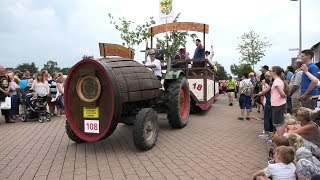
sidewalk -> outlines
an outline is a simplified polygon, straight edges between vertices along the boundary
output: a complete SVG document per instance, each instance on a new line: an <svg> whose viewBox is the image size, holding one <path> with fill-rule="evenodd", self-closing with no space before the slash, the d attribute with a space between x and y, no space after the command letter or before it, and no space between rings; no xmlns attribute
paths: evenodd
<svg viewBox="0 0 320 180"><path fill-rule="evenodd" d="M243 121L236 120L240 112L237 102L233 107L228 106L226 95L220 95L219 100L215 102L209 111L200 115L190 115L189 125L182 129L171 129L163 113L160 117L160 133L155 147L147 152L141 152L134 147L132 136L132 127L120 124L112 136L106 140L93 143L76 144L67 137L64 127L64 118L54 117L51 122L19 122L12 124L6 124L3 117L0 118L0 179L104 179L194 179L251 179L253 173L267 165L267 155L265 143L257 137L262 131L263 123L257 120ZM258 111L253 108L253 112Z"/></svg>

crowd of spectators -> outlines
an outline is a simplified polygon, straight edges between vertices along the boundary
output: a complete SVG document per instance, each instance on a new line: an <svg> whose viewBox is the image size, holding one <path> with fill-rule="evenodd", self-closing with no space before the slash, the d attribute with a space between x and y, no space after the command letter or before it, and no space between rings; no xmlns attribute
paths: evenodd
<svg viewBox="0 0 320 180"><path fill-rule="evenodd" d="M5 118L6 123L13 123L20 118L18 117L22 114L21 110L24 105L22 102L23 97L28 93L32 93L32 99L40 99L47 108L48 106L48 110L51 116L55 116L57 115L62 116L64 113L64 100L63 96L64 92L64 83L65 79L62 73L54 73L50 75L47 70L43 70L40 72L35 74L31 74L27 68L22 72L18 70L10 71L6 71L4 66L0 66L0 102L4 102L4 101L7 96L11 97L11 109L1 109L2 114Z"/></svg>

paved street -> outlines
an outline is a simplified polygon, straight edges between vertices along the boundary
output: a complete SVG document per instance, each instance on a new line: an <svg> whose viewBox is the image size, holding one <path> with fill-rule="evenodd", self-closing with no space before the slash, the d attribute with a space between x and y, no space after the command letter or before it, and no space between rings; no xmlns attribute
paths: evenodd
<svg viewBox="0 0 320 180"><path fill-rule="evenodd" d="M264 142L256 137L262 131L262 122L257 120L243 121L236 120L240 111L237 105L231 107L227 106L227 95L220 95L219 99L208 112L200 115L191 115L188 125L182 129L171 129L164 114L160 114L160 133L155 147L147 152L141 152L134 147L132 137L132 127L120 124L115 132L109 139L94 143L76 144L67 137L64 126L65 119L60 117L54 117L51 122L40 123L36 121L32 122L20 122L13 124L6 124L3 117L0 118L0 179L95 179L175 179L250 179L254 172L266 166L267 160L266 148Z"/></svg>

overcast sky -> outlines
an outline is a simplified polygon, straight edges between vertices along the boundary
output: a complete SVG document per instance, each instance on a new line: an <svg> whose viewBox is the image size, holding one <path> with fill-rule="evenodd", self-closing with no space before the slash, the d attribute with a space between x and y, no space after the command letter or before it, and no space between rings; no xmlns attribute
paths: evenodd
<svg viewBox="0 0 320 180"><path fill-rule="evenodd" d="M157 21L159 17L159 0L118 0L114 1L108 0L56 0L52 1L44 0L0 0L0 63L8 67L15 67L19 64L26 62L30 63L34 61L38 67L42 68L47 61L51 59L57 62L60 67L70 67L81 59L82 55L94 55L97 59L99 55L98 43L101 42L121 44L120 34L109 24L108 13L116 17L125 17L139 24L147 21L149 16L154 16ZM257 66L268 65L278 65L285 67L291 63L291 57L297 56L297 52L290 52L288 48L298 48L299 40L299 13L298 8L300 3L287 0L200 0L195 1L179 0L174 0L175 6L174 13L181 13L180 21L198 22L208 24L210 28L206 43L207 50L213 44L215 51L214 59L224 66L226 70L230 72L229 66L234 63L238 63L240 55L236 49L240 41L236 38L253 29L262 37L266 37L272 45L267 51L265 56ZM308 48L320 41L320 0L302 0L302 49ZM143 54L139 52L145 45L144 43L136 47L136 59L140 61L143 59ZM190 41L187 45L187 50L193 55L195 45Z"/></svg>

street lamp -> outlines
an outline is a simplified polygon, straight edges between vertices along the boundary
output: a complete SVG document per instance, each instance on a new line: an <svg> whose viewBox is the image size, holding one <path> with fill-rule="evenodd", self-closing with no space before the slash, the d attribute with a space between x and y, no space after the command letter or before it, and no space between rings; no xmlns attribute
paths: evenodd
<svg viewBox="0 0 320 180"><path fill-rule="evenodd" d="M302 49L302 37L301 22L301 0L289 0L292 1L299 1L299 55L301 53Z"/></svg>

